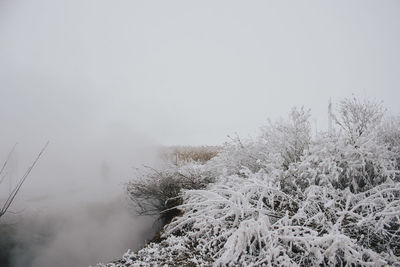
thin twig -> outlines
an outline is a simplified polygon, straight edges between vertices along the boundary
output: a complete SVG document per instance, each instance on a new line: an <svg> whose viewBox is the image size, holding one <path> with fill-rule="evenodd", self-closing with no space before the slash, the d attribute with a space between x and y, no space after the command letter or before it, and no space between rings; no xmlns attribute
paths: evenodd
<svg viewBox="0 0 400 267"><path fill-rule="evenodd" d="M32 164L27 170L20 180L17 185L10 194L0 211L0 217L4 215L5 214L15 198L21 187L31 172L46 149L49 143L49 141L48 141L37 156L33 163Z"/></svg>
<svg viewBox="0 0 400 267"><path fill-rule="evenodd" d="M0 176L1 176L7 165L11 156L15 149L18 143L15 143L13 147L9 153L0 171ZM3 180L4 180L5 176L3 176L0 181L0 185Z"/></svg>

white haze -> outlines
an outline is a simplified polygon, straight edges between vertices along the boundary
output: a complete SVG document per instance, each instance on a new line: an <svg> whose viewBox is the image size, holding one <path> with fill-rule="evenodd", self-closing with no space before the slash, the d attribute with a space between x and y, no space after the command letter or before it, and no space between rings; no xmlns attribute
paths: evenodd
<svg viewBox="0 0 400 267"><path fill-rule="evenodd" d="M128 248L138 248L150 235L152 223L151 218L136 218L124 197L124 183L134 175L133 168L143 165L158 165L154 151L159 144L220 144L233 132L246 136L263 124L267 117L284 116L293 105L303 105L313 109L313 120L318 128L326 128L326 109L330 96L335 101L353 95L381 100L393 115L400 113L400 49L400 5L398 1L195 1L17 0L0 0L0 160L4 159L15 142L19 142L16 152L10 162L8 178L0 187L0 200L6 195L45 143L50 140L49 147L25 184L12 207L8 219L22 222L17 238L27 246L14 251L15 266L82 266L116 258ZM38 242L31 233L49 234L49 239Z"/></svg>
<svg viewBox="0 0 400 267"><path fill-rule="evenodd" d="M155 230L154 219L136 216L134 207L125 194L124 183L134 176L134 167L140 167L144 164L157 166L155 145L151 141L137 135L126 127L110 126L110 130L97 133L88 131L89 137L82 134L73 138L55 135L37 166L33 171L10 209L11 213L5 216L3 223L15 223L17 233L14 238L20 245L12 249L11 266L16 267L87 266L101 261L106 262L119 258L123 252L129 249L137 249L144 245L145 240L150 239ZM9 175L2 185L2 198L8 193L10 185L14 186L43 144L38 138L29 140L33 143L23 142L19 143L7 170ZM1 143L1 151L8 151L12 146ZM2 159L7 155L3 154Z"/></svg>
<svg viewBox="0 0 400 267"><path fill-rule="evenodd" d="M284 116L293 105L304 105L312 109L319 128L326 128L327 104L330 97L335 101L353 95L381 100L395 114L400 112L397 101L400 97L400 4L397 0L374 1L365 0L343 1L250 1L205 1L51 0L0 0L0 77L1 85L0 120L13 118L12 134L25 127L37 131L50 127L73 130L82 126L97 128L107 122L121 120L137 131L164 144L219 144L226 140L226 135L236 131L245 136L264 123L267 117Z"/></svg>

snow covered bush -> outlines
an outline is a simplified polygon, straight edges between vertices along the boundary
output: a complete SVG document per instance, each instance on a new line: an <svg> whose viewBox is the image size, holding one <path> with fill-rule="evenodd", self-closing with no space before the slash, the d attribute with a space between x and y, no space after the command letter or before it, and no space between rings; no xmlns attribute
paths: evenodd
<svg viewBox="0 0 400 267"><path fill-rule="evenodd" d="M357 145L357 140L362 136L368 135L375 131L380 124L384 114L384 110L381 103L373 101L367 100L361 101L354 97L343 99L339 104L338 115L332 114L332 116L337 125L343 130L348 140L352 144Z"/></svg>
<svg viewBox="0 0 400 267"><path fill-rule="evenodd" d="M151 244L139 252L125 254L123 263L109 266L153 266L179 262L187 256L186 266L375 266L400 265L400 183L399 179L400 139L400 120L382 121L384 113L381 104L370 101L361 102L353 98L343 100L339 105L337 113L333 115L335 126L329 132L319 133L312 138L310 131L309 112L303 109L293 109L287 119L268 123L257 138L242 140L234 137L218 155L201 166L201 171L194 176L211 183L196 188L182 187L179 209L183 215L174 218L162 231L161 244ZM186 171L194 171L197 167L188 165Z"/></svg>
<svg viewBox="0 0 400 267"><path fill-rule="evenodd" d="M183 166L169 165L163 169L159 170L148 168L144 171L138 170L137 174L134 180L130 181L127 186L127 191L129 196L137 205L139 214L146 215L159 215L161 220L162 225L166 223L181 212L175 208L183 202L180 194L182 189L201 189L206 187L206 185L214 181L213 177L208 173L202 165L192 161Z"/></svg>
<svg viewBox="0 0 400 267"><path fill-rule="evenodd" d="M268 121L268 125L261 128L261 133L258 138L241 140L238 136L231 139L231 142L225 144L224 149L213 159L208 164L209 166L214 165L216 169L215 173L223 174L217 171L225 171L224 175L239 174L248 171L254 173L263 170L271 174L276 172L280 173L282 169L288 169L290 164L299 161L303 154L307 149L311 139L309 118L310 114L309 110L293 108L290 113L287 120L282 119L276 122Z"/></svg>
<svg viewBox="0 0 400 267"><path fill-rule="evenodd" d="M348 188L353 192L361 192L372 188L390 179L394 179L396 173L395 162L395 154L390 151L386 146L377 142L377 136L375 135L358 138L355 144L348 143L340 134L332 133L333 134L318 137L311 146L308 155L303 158L302 162L293 167L297 179L306 179L309 184L325 186L331 186L338 189L343 189Z"/></svg>
<svg viewBox="0 0 400 267"><path fill-rule="evenodd" d="M396 159L396 169L400 171L400 116L390 116L392 117L385 118L381 126L378 130L378 136L380 141L387 146L390 151L395 155ZM400 177L397 177L397 179L400 179Z"/></svg>
<svg viewBox="0 0 400 267"><path fill-rule="evenodd" d="M290 164L298 162L303 155L304 151L308 149L309 144L311 140L311 127L309 122L310 112L309 110L293 108L291 111L287 120L282 119L275 123L269 122L269 126L263 127L263 132L260 138L264 145L265 149L264 153L277 154L280 156L280 161L284 169L289 169Z"/></svg>
<svg viewBox="0 0 400 267"><path fill-rule="evenodd" d="M220 173L217 182L207 190L191 190L185 191L182 217L178 218L166 227L164 235L184 236L196 244L201 255L212 258L215 266L311 266L320 265L357 266L382 265L400 263L400 184L394 180L398 171L395 166L397 153L390 149L389 141L383 142L379 136L383 109L374 102L360 102L355 99L341 101L339 113L335 119L337 127L331 133L321 133L311 141L308 112L294 109L287 120L269 124L257 139L228 146L215 160L228 169L225 173ZM396 129L389 135L395 137ZM234 163L229 162L229 155Z"/></svg>
<svg viewBox="0 0 400 267"><path fill-rule="evenodd" d="M303 155L301 160L290 165L283 176L292 183L294 190L303 190L310 185L332 186L333 188L342 189L348 188L353 192L362 192L391 179L395 179L398 170L396 163L400 150L397 150L394 144L396 129L387 127L385 131L386 135L382 133L382 125L383 109L379 103L368 101L360 102L356 99L345 99L340 104L338 111L339 115L333 115L337 126L328 133L320 133L310 144L307 152ZM399 132L400 126L396 130Z"/></svg>
<svg viewBox="0 0 400 267"><path fill-rule="evenodd" d="M371 192L355 195L347 190L338 190L315 186L309 187L301 198L291 196L280 191L278 187L268 184L268 177L258 174L250 178L232 177L206 191L188 191L185 196L184 215L167 226L165 235L185 236L191 242L196 244L201 256L214 258L216 266L284 266L349 265L353 264L368 265L390 264L397 261L399 245L399 216L400 212L399 199L400 188L398 184L387 184ZM383 191L389 194L379 196Z"/></svg>

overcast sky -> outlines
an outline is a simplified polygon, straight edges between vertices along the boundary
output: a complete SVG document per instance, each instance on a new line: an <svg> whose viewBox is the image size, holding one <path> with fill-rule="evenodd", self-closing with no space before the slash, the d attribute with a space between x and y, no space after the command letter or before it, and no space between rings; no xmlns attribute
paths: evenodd
<svg viewBox="0 0 400 267"><path fill-rule="evenodd" d="M253 134L267 119L286 115L291 107L303 105L312 109L313 120L320 129L326 127L327 102L331 96L334 102L352 94L382 100L391 113L400 114L400 1L170 1L0 0L0 118L2 138L6 140L23 139L25 135L35 136L46 141L68 136L74 139L90 138L116 126L159 144L220 144L227 140L226 135L237 132L241 135Z"/></svg>

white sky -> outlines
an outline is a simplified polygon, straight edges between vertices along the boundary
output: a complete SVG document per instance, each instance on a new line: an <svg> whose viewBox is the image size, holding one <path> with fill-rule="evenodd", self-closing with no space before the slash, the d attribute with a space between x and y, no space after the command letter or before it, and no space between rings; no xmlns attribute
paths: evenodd
<svg viewBox="0 0 400 267"><path fill-rule="evenodd" d="M400 1L170 1L0 0L0 119L2 136L7 142L33 135L46 140L68 135L78 140L82 135L90 137L116 125L162 144L220 144L227 140L226 136L237 132L241 135L253 134L267 119L286 115L293 105L310 107L318 128L326 128L326 112L329 96L335 101L354 95L382 100L391 113L400 114Z"/></svg>

